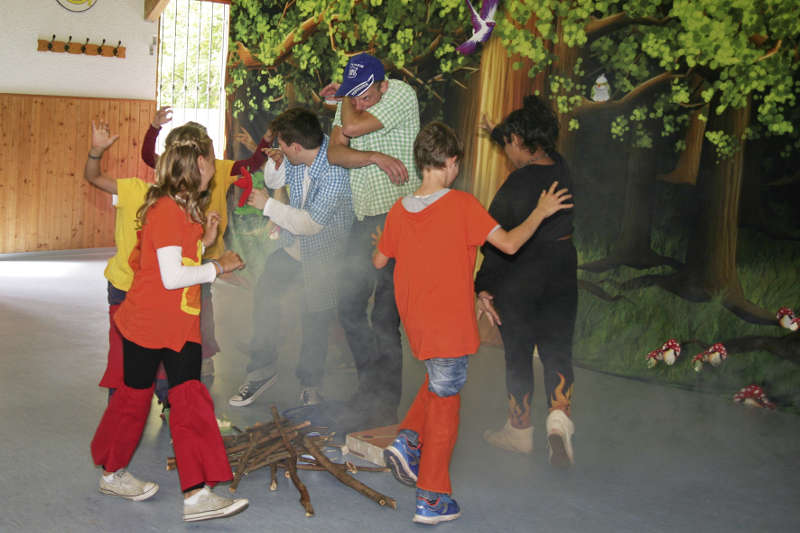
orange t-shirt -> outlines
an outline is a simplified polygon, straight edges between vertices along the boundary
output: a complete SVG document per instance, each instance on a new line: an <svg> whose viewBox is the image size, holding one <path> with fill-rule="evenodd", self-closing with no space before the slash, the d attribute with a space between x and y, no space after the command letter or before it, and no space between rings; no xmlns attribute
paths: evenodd
<svg viewBox="0 0 800 533"><path fill-rule="evenodd" d="M136 260L138 250L138 264L134 264L134 278L130 289L115 316L115 321L122 335L127 339L143 347L154 349L165 347L179 352L187 341L201 343L199 316L201 304L201 285L195 285L179 289L167 290L162 283L156 250L168 246L180 246L182 250L182 264L188 266L201 265L203 227L191 220L184 211L170 198L162 197L148 210L144 226L140 232L137 248L132 255L132 262Z"/></svg>
<svg viewBox="0 0 800 533"><path fill-rule="evenodd" d="M396 304L414 355L422 360L434 357L456 357L476 353L480 343L474 305L473 273L477 248L483 244L489 234L498 224L472 195L461 191L451 190L420 212L411 213L402 206L402 199L398 200L387 215L385 226L378 248L385 256L395 258L394 279Z"/></svg>

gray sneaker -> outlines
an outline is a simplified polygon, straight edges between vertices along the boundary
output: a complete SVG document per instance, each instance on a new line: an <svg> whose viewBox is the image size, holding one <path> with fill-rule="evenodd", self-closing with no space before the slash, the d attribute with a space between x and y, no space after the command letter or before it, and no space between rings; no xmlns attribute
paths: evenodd
<svg viewBox="0 0 800 533"><path fill-rule="evenodd" d="M254 402L257 398L260 395L276 382L278 374L276 373L264 380L254 381L247 381L239 387L238 392L229 399L229 405L234 406L247 406Z"/></svg>
<svg viewBox="0 0 800 533"><path fill-rule="evenodd" d="M159 490L159 486L153 482L145 482L136 478L124 469L120 469L112 474L110 481L106 481L105 477L101 475L99 482L99 490L101 493L119 496L134 501L141 501L150 498Z"/></svg>
<svg viewBox="0 0 800 533"><path fill-rule="evenodd" d="M219 496L212 492L208 486L205 486L189 498L184 499L183 512L183 520L187 522L205 520L230 516L240 512L247 508L249 504L248 500L243 498L237 499L232 499Z"/></svg>

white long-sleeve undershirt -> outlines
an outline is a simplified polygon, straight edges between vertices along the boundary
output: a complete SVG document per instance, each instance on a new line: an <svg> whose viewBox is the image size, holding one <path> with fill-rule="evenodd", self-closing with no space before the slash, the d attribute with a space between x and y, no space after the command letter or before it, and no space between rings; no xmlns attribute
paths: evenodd
<svg viewBox="0 0 800 533"><path fill-rule="evenodd" d="M215 264L211 263L197 266L188 266L182 264L182 248L179 246L167 246L156 249L160 275L162 282L165 288L169 290L183 288L199 284L212 282L216 279L217 271Z"/></svg>
<svg viewBox="0 0 800 533"><path fill-rule="evenodd" d="M264 206L263 214L270 217L275 224L295 235L313 235L320 232L325 227L312 219L308 211L290 206L270 197ZM285 167L283 163L280 168L276 169L273 159L269 159L264 168L264 181L268 188L276 189L285 185ZM309 168L306 166L303 183L303 198L300 205L304 205L310 182Z"/></svg>

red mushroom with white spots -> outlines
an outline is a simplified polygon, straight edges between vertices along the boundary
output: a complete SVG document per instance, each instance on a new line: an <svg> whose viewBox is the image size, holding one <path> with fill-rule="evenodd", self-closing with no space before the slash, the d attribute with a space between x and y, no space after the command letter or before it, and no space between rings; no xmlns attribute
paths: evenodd
<svg viewBox="0 0 800 533"><path fill-rule="evenodd" d="M798 331L800 328L800 317L796 317L791 309L787 307L781 307L777 313L776 317L778 321L781 326L792 331Z"/></svg>
<svg viewBox="0 0 800 533"><path fill-rule="evenodd" d="M708 363L715 367L720 366L727 358L727 351L723 344L719 343L715 343L704 351L693 357L692 362L693 367L696 372L701 372L704 363Z"/></svg>
<svg viewBox="0 0 800 533"><path fill-rule="evenodd" d="M756 385L750 385L743 388L733 396L734 401L748 406L762 408L775 409L776 405L769 400L761 387Z"/></svg>
<svg viewBox="0 0 800 533"><path fill-rule="evenodd" d="M662 353L660 349L656 349L648 353L646 357L646 363L648 368L652 368L656 366L659 360L662 360Z"/></svg>
<svg viewBox="0 0 800 533"><path fill-rule="evenodd" d="M646 363L648 368L652 368L657 365L658 361L662 361L669 366L673 365L680 354L681 348L679 343L674 339L670 339L659 349L654 350L648 353L646 357Z"/></svg>
<svg viewBox="0 0 800 533"><path fill-rule="evenodd" d="M679 357L681 350L680 344L674 339L669 339L661 348L663 361L664 361L666 365L671 366L675 363L676 359Z"/></svg>

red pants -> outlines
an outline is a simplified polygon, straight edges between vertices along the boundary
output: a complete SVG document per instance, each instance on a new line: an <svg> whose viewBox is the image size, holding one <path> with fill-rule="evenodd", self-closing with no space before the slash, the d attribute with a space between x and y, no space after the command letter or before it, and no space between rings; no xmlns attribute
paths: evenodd
<svg viewBox="0 0 800 533"><path fill-rule="evenodd" d="M109 306L109 350L106 370L99 384L102 387L116 389L122 387L123 383L123 358L122 337L113 319L116 312L119 307L119 304Z"/></svg>
<svg viewBox="0 0 800 533"><path fill-rule="evenodd" d="M441 398L429 390L428 385L428 375L399 427L414 431L419 435L419 443L421 447L421 454L417 488L434 492L452 494L449 472L449 466L458 433L460 402L460 394Z"/></svg>
<svg viewBox="0 0 800 533"><path fill-rule="evenodd" d="M189 380L170 389L169 398L171 405L170 426L182 490L204 483L212 486L218 482L232 479L232 474L214 413L213 403L206 387L196 380ZM137 389L123 385L112 396L91 443L91 450L94 463L102 466L108 471L113 472L128 465L141 437L149 412L154 387Z"/></svg>

